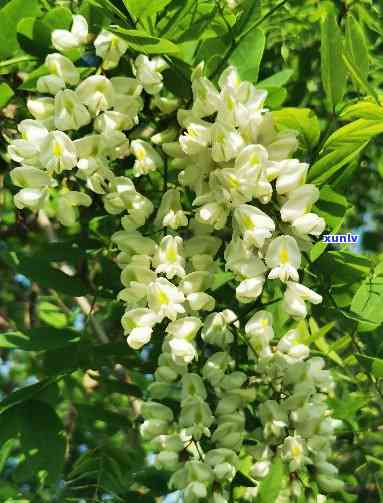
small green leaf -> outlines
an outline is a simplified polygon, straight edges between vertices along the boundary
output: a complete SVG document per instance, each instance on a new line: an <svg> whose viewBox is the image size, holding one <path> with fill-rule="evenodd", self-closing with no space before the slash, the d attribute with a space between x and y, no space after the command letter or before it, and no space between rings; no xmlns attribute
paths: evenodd
<svg viewBox="0 0 383 503"><path fill-rule="evenodd" d="M276 73L270 77L267 78L259 82L258 81L257 87L263 88L266 87L280 87L285 85L290 79L294 72L294 70L290 69L286 69Z"/></svg>
<svg viewBox="0 0 383 503"><path fill-rule="evenodd" d="M353 79L360 87L363 90L369 95L373 97L375 101L379 104L379 99L377 94L373 88L368 82L365 74L361 73L360 68L356 67L354 63L347 54L343 54L342 58L343 58L345 64L350 74Z"/></svg>
<svg viewBox="0 0 383 503"><path fill-rule="evenodd" d="M36 474L39 470L43 470L47 472L47 481L49 484L57 481L61 474L64 464L64 459L66 443L64 435L64 428L60 419L54 410L49 404L39 401L29 401L17 407L20 417L21 430L20 433L22 448L26 457L26 463L31 474Z"/></svg>
<svg viewBox="0 0 383 503"><path fill-rule="evenodd" d="M65 7L55 7L47 12L42 19L43 23L52 31L56 29L63 29L70 30L73 20L71 11Z"/></svg>
<svg viewBox="0 0 383 503"><path fill-rule="evenodd" d="M172 0L144 0L146 1L138 0L123 0L123 2L129 12L139 19L142 17L149 17L163 10Z"/></svg>
<svg viewBox="0 0 383 503"><path fill-rule="evenodd" d="M342 113L340 114L341 118L348 120L351 119L363 119L381 121L383 120L383 108L381 105L374 103L368 100L362 100L352 104L346 107Z"/></svg>
<svg viewBox="0 0 383 503"><path fill-rule="evenodd" d="M0 84L0 109L4 108L8 103L14 94L13 90L12 89L6 82Z"/></svg>
<svg viewBox="0 0 383 503"><path fill-rule="evenodd" d="M361 26L359 23L351 13L349 13L346 18L346 25L345 29L346 41L346 54L351 62L361 75L367 77L369 69L369 57L367 43Z"/></svg>
<svg viewBox="0 0 383 503"><path fill-rule="evenodd" d="M263 30L256 28L240 39L229 60L237 69L241 78L241 79L253 82L257 82L261 60L264 52L266 39Z"/></svg>
<svg viewBox="0 0 383 503"><path fill-rule="evenodd" d="M272 110L279 109L286 99L287 97L287 90L281 87L266 86L262 85L257 85L257 88L264 89L266 90L268 94L264 105Z"/></svg>
<svg viewBox="0 0 383 503"><path fill-rule="evenodd" d="M19 44L24 51L32 55L42 58L48 51L51 40L51 31L45 24L38 19L31 17L25 17L17 24L17 36Z"/></svg>
<svg viewBox="0 0 383 503"><path fill-rule="evenodd" d="M381 380L383 377L383 359L378 358L376 357L372 357L357 353L355 356L365 369L370 373L376 378Z"/></svg>
<svg viewBox="0 0 383 503"><path fill-rule="evenodd" d="M351 303L351 311L362 317L370 322L368 325L361 323L358 328L362 331L368 331L378 326L383 323L383 311L382 307L383 289L383 278L377 275L376 277L368 278L364 281L357 291Z"/></svg>
<svg viewBox="0 0 383 503"><path fill-rule="evenodd" d="M147 54L175 54L179 52L178 47L171 41L153 36L142 30L137 30L127 29L117 26L113 26L108 29L118 35L127 42L130 47L136 51Z"/></svg>
<svg viewBox="0 0 383 503"><path fill-rule="evenodd" d="M43 351L61 348L76 342L79 338L78 332L68 329L60 329L44 327L40 327L27 331L26 333L16 332L7 332L0 335L0 348L10 348L21 349L25 351Z"/></svg>
<svg viewBox="0 0 383 503"><path fill-rule="evenodd" d="M0 59L6 58L14 55L19 48L17 40L17 25L22 18L29 17L34 17L41 14L39 3L39 0L10 0L0 11L0 24L1 28L0 33Z"/></svg>
<svg viewBox="0 0 383 503"><path fill-rule="evenodd" d="M321 25L321 71L323 87L329 103L330 109L333 110L338 103L342 100L346 87L346 70L342 55L342 35L339 27L337 23L336 16L334 10L330 9L326 14Z"/></svg>
<svg viewBox="0 0 383 503"><path fill-rule="evenodd" d="M262 480L259 486L259 492L257 498L257 502L262 503L269 503L277 501L278 496L282 489L285 476L285 471L283 463L280 458L276 458L273 462L269 472L267 476Z"/></svg>
<svg viewBox="0 0 383 503"><path fill-rule="evenodd" d="M318 143L320 135L320 128L318 118L312 110L305 108L291 108L287 107L282 110L273 112L273 117L278 129L290 129L298 132L303 144L304 148L308 150L314 147Z"/></svg>

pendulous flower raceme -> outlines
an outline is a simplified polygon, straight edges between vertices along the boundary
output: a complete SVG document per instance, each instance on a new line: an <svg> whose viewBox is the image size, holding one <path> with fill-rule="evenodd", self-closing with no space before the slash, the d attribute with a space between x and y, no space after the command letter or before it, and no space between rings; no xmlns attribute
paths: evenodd
<svg viewBox="0 0 383 503"><path fill-rule="evenodd" d="M9 143L9 157L18 164L10 173L13 184L21 189L15 196L15 206L36 211L48 208L63 226L76 226L83 207L89 207L99 198L107 214L121 216L121 229L110 237L119 252L115 260L120 267L122 288L117 297L127 307L121 321L129 346L138 351L154 338L160 338L162 346L148 400L142 404L142 435L156 452L156 466L172 472L169 487L183 491L184 502L228 503L232 482L241 470L253 487L242 490L241 497L252 501L275 463L282 462L286 477L279 501L290 501L310 495L302 480L315 479L320 491L329 492L342 489L335 465L330 463L334 433L339 424L327 406L327 397L333 393L334 383L321 358L311 356L303 328L310 304L319 304L323 298L304 283L305 254L325 228L325 222L311 209L320 196L316 186L305 183L309 166L292 156L299 146L295 131L278 131L265 104L267 93L240 79L234 67L228 67L219 78L218 87L204 76L202 64L196 68L192 77L193 106L181 109L183 103L165 90L162 72L168 67L163 58L138 55L131 61L133 74L107 77L104 71L117 68L122 57L128 58L128 44L105 29L94 39L95 54L102 59L101 68L93 74L85 73L69 59L69 52L89 42L87 21L81 16L74 16L71 30L54 30L51 41L57 52L46 57L47 75L40 77L36 86L38 95L28 98L27 106L32 117L19 123L20 137ZM141 135L140 122L149 113L165 116L176 113L179 126ZM164 189L159 199L151 196L152 175L164 176ZM277 309L287 318L285 334L274 327ZM222 297L216 277L229 278L227 295ZM116 162L127 158L125 170L116 169ZM148 187L142 194L135 186Z"/></svg>

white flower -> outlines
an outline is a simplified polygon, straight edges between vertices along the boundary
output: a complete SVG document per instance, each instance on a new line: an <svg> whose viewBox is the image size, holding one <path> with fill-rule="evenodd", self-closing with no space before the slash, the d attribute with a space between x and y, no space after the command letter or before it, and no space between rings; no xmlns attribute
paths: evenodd
<svg viewBox="0 0 383 503"><path fill-rule="evenodd" d="M154 222L156 226L161 227L168 227L174 230L178 229L180 227L187 226L188 220L182 208L180 198L180 191L176 189L168 189L162 197L160 206L159 208Z"/></svg>
<svg viewBox="0 0 383 503"><path fill-rule="evenodd" d="M40 209L43 205L47 194L46 191L47 190L35 188L24 188L17 193L14 197L14 203L17 208L22 209L26 207L31 209L36 210Z"/></svg>
<svg viewBox="0 0 383 503"><path fill-rule="evenodd" d="M188 364L196 357L197 353L196 349L193 343L181 338L174 338L169 341L169 345L171 350L172 357L176 363L181 362Z"/></svg>
<svg viewBox="0 0 383 503"><path fill-rule="evenodd" d="M86 20L83 16L79 15L74 15L72 24L71 31L66 30L62 29L58 29L53 31L51 37L53 46L59 51L63 52L78 48L83 44L87 43L88 33L88 25Z"/></svg>
<svg viewBox="0 0 383 503"><path fill-rule="evenodd" d="M84 193L76 191L69 191L59 196L58 201L57 217L61 224L65 226L71 226L75 224L78 217L78 206L83 206L87 207L92 204L92 200L90 196Z"/></svg>
<svg viewBox="0 0 383 503"><path fill-rule="evenodd" d="M62 55L58 53L52 53L47 56L45 62L48 68L49 73L55 75L59 77L66 83L70 85L76 85L80 79L80 75L79 71L72 62L72 61Z"/></svg>
<svg viewBox="0 0 383 503"><path fill-rule="evenodd" d="M18 129L22 135L22 139L17 139L11 142L8 148L8 153L13 161L30 165L38 164L39 147L43 139L48 135L48 131L46 127L36 120L27 119L19 122Z"/></svg>
<svg viewBox="0 0 383 503"><path fill-rule="evenodd" d="M258 277L256 277L244 280L237 286L236 291L236 296L239 302L243 303L247 303L252 302L260 296L262 292L265 279L262 275Z"/></svg>
<svg viewBox="0 0 383 503"><path fill-rule="evenodd" d="M174 338L179 338L191 341L194 339L202 324L201 320L196 317L187 316L187 317L180 318L175 321L170 322L165 331Z"/></svg>
<svg viewBox="0 0 383 503"><path fill-rule="evenodd" d="M245 324L245 332L250 338L251 344L257 351L268 345L271 340L273 339L274 335L272 324L272 314L264 310L261 310L251 317L249 321Z"/></svg>
<svg viewBox="0 0 383 503"><path fill-rule="evenodd" d="M312 235L317 236L321 235L324 231L326 227L326 223L324 219L313 213L307 213L295 219L292 223L292 228L294 232L298 235L304 235L308 234Z"/></svg>
<svg viewBox="0 0 383 503"><path fill-rule="evenodd" d="M152 333L152 327L137 327L132 329L128 337L127 338L127 342L130 347L137 350L142 348L146 344L150 341Z"/></svg>
<svg viewBox="0 0 383 503"><path fill-rule="evenodd" d="M156 273L159 274L164 273L167 278L171 279L175 276L181 277L185 276L185 260L183 256L183 241L181 237L175 235L175 237L168 235L163 238L160 243L155 256L154 257L153 262L156 267Z"/></svg>
<svg viewBox="0 0 383 503"><path fill-rule="evenodd" d="M133 140L131 143L131 152L135 155L136 159L133 169L134 173L136 177L147 174L152 171L159 169L163 166L163 160L159 154L151 144L143 140Z"/></svg>
<svg viewBox="0 0 383 503"><path fill-rule="evenodd" d="M276 183L276 189L279 194L286 194L292 191L305 183L305 181L309 165L305 163L302 163L295 159L287 160L279 162L279 167L280 171Z"/></svg>
<svg viewBox="0 0 383 503"><path fill-rule="evenodd" d="M254 206L244 204L234 210L234 219L239 228L245 242L250 245L253 245L259 248L263 247L265 240L271 237L272 233L275 229L275 225L272 219L265 214L265 213Z"/></svg>
<svg viewBox="0 0 383 503"><path fill-rule="evenodd" d="M54 95L65 88L65 81L60 77L56 75L48 75L40 77L37 81L36 85L38 93L46 93Z"/></svg>
<svg viewBox="0 0 383 503"><path fill-rule="evenodd" d="M281 213L282 220L286 222L292 222L310 211L312 206L319 198L319 189L313 185L309 184L301 186L288 193L288 199L282 206L280 211Z"/></svg>
<svg viewBox="0 0 383 503"><path fill-rule="evenodd" d="M200 119L192 119L187 121L186 128L186 132L180 136L179 141L182 149L184 153L191 156L196 155L204 151L208 147L211 142L211 132L212 125L209 123Z"/></svg>
<svg viewBox="0 0 383 503"><path fill-rule="evenodd" d="M125 312L121 320L121 323L124 329L124 333L126 334L130 333L133 329L138 328L151 328L157 323L158 319L157 315L148 308L135 308L137 309L132 309Z"/></svg>
<svg viewBox="0 0 383 503"><path fill-rule="evenodd" d="M263 460L257 462L252 466L251 473L253 477L261 479L266 477L268 474L270 470L271 466L271 461L269 460Z"/></svg>
<svg viewBox="0 0 383 503"><path fill-rule="evenodd" d="M74 144L66 134L60 131L55 131L48 134L41 143L40 150L40 161L43 167L50 173L60 173L65 170L69 170L76 166L77 162L77 156Z"/></svg>
<svg viewBox="0 0 383 503"><path fill-rule="evenodd" d="M298 470L304 464L305 460L305 446L304 441L301 437L297 436L288 436L284 441L281 453L281 458L289 463L289 470L292 472Z"/></svg>
<svg viewBox="0 0 383 503"><path fill-rule="evenodd" d="M54 99L50 97L45 97L43 98L29 98L27 101L27 107L32 116L40 122L49 129L53 128L54 122Z"/></svg>
<svg viewBox="0 0 383 503"><path fill-rule="evenodd" d="M280 339L277 346L277 350L284 354L289 362L300 361L306 359L309 355L310 351L308 347L300 342L301 337L297 330L290 330Z"/></svg>
<svg viewBox="0 0 383 503"><path fill-rule="evenodd" d="M77 88L76 92L81 102L87 106L89 110L94 116L98 115L101 111L104 111L112 107L113 103L114 95L113 87L111 81L102 75L92 75L80 83Z"/></svg>
<svg viewBox="0 0 383 503"><path fill-rule="evenodd" d="M148 285L148 304L150 309L157 313L160 319L168 318L174 321L177 318L178 314L183 314L185 310L182 304L185 300L182 292L174 285L164 278L159 278Z"/></svg>
<svg viewBox="0 0 383 503"><path fill-rule="evenodd" d="M238 238L234 238L226 248L224 253L226 264L226 269L233 271L240 279L248 279L257 276L263 275L266 271L266 267L262 260L258 257L245 245L244 241Z"/></svg>
<svg viewBox="0 0 383 503"><path fill-rule="evenodd" d="M318 304L322 302L322 297L318 294L312 290L305 286L296 282L288 281L287 284L287 288L284 295L282 306L282 308L286 310L287 313L293 317L305 317L307 314L307 308L304 301L308 301L315 304Z"/></svg>
<svg viewBox="0 0 383 503"><path fill-rule="evenodd" d="M136 73L136 78L140 83L148 94L155 95L159 93L163 86L163 79L161 72L168 66L162 57L155 57L150 59L146 56L141 54L135 59L134 66Z"/></svg>
<svg viewBox="0 0 383 503"><path fill-rule="evenodd" d="M238 132L222 123L216 122L211 128L212 157L215 162L225 162L229 161L237 156L244 146L244 140Z"/></svg>
<svg viewBox="0 0 383 503"><path fill-rule="evenodd" d="M57 93L54 104L55 107L54 114L55 127L60 130L64 131L72 129L76 130L88 124L91 120L89 113L85 106L81 104L77 94L73 91L69 90L65 90Z"/></svg>
<svg viewBox="0 0 383 503"><path fill-rule="evenodd" d="M281 236L271 241L267 249L266 258L266 264L271 270L268 276L271 279L279 278L282 281L286 282L291 278L295 281L299 281L299 277L297 269L300 267L301 259L301 255L296 241L292 236L284 235L286 236Z"/></svg>
<svg viewBox="0 0 383 503"><path fill-rule="evenodd" d="M117 36L103 29L94 41L94 45L96 49L96 54L103 59L103 67L108 70L116 67L119 63L121 56L127 51L128 45L124 40Z"/></svg>
<svg viewBox="0 0 383 503"><path fill-rule="evenodd" d="M224 228L226 222L229 215L229 209L222 204L214 202L205 204L197 210L196 215L196 220L201 223L213 226L217 230Z"/></svg>
<svg viewBox="0 0 383 503"><path fill-rule="evenodd" d="M198 117L206 117L212 114L218 110L219 102L219 94L217 90L214 85L206 78L201 75L195 75L192 79L193 103L193 114Z"/></svg>
<svg viewBox="0 0 383 503"><path fill-rule="evenodd" d="M29 166L21 166L13 169L10 173L11 179L14 185L25 188L41 188L45 186L49 186L51 183L51 179L49 175L45 172L37 168Z"/></svg>

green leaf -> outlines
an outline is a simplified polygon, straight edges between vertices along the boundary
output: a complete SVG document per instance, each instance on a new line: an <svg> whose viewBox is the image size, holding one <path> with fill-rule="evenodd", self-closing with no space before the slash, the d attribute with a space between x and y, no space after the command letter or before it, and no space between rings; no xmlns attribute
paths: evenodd
<svg viewBox="0 0 383 503"><path fill-rule="evenodd" d="M12 451L16 446L16 443L14 439L9 439L1 445L0 450L0 473L2 472L7 459Z"/></svg>
<svg viewBox="0 0 383 503"><path fill-rule="evenodd" d="M280 87L286 84L290 79L294 72L294 70L290 69L286 69L276 73L270 77L258 82L257 87L264 88L265 86L268 87Z"/></svg>
<svg viewBox="0 0 383 503"><path fill-rule="evenodd" d="M372 102L368 100L362 100L352 104L348 106L344 109L340 115L340 117L346 120L353 119L363 119L381 121L383 120L383 107L378 104Z"/></svg>
<svg viewBox="0 0 383 503"><path fill-rule="evenodd" d="M10 0L0 11L0 24L1 28L0 33L0 58L6 58L12 56L18 50L19 46L17 40L17 25L22 18L29 17L34 17L41 14L39 3L39 0L28 0L27 2L24 0Z"/></svg>
<svg viewBox="0 0 383 503"><path fill-rule="evenodd" d="M287 107L282 110L274 112L272 114L276 124L277 128L281 130L286 129L294 130L298 132L303 144L304 148L308 150L312 148L318 143L320 135L320 128L318 118L312 110L305 108L291 108Z"/></svg>
<svg viewBox="0 0 383 503"><path fill-rule="evenodd" d="M250 31L259 21L261 17L261 4L260 0L245 0L241 5L242 11L241 15L233 27L232 32L233 32L233 36L237 37L245 33Z"/></svg>
<svg viewBox="0 0 383 503"><path fill-rule="evenodd" d="M329 149L334 150L344 146L360 144L369 140L379 134L383 133L383 125L382 121L374 120L359 119L349 124L348 124L337 130L328 138L324 146L324 149Z"/></svg>
<svg viewBox="0 0 383 503"><path fill-rule="evenodd" d="M268 503L275 502L283 486L283 482L285 477L285 471L283 463L280 458L276 458L273 462L271 466L270 470L268 474L261 482L259 486L259 492L256 501L260 503Z"/></svg>
<svg viewBox="0 0 383 503"><path fill-rule="evenodd" d="M179 51L178 47L171 41L153 36L142 30L137 30L127 29L116 26L112 26L108 30L118 35L127 42L129 46L136 51L147 54L177 54Z"/></svg>
<svg viewBox="0 0 383 503"><path fill-rule="evenodd" d="M60 419L52 407L48 403L37 401L28 401L17 408L20 415L21 431L20 430L21 445L26 457L26 463L31 474L35 475L39 470L43 470L47 472L47 482L50 484L56 482L59 478L63 469L66 444L63 425Z"/></svg>
<svg viewBox="0 0 383 503"><path fill-rule="evenodd" d="M216 291L217 290L230 281L234 278L234 276L231 272L227 272L221 271L214 274L211 287L210 287L212 291Z"/></svg>
<svg viewBox="0 0 383 503"><path fill-rule="evenodd" d="M336 16L332 8L325 15L321 25L321 71L323 87L329 103L330 109L333 110L338 103L342 100L346 87L346 70L344 62L342 58L342 37L340 29L337 23Z"/></svg>
<svg viewBox="0 0 383 503"><path fill-rule="evenodd" d="M365 369L376 378L379 379L383 378L383 359L378 358L376 357L372 357L357 353L355 356Z"/></svg>
<svg viewBox="0 0 383 503"><path fill-rule="evenodd" d="M173 0L144 0L146 1L138 0L123 0L124 5L126 6L127 10L137 18L145 17L149 17L159 12L165 8Z"/></svg>
<svg viewBox="0 0 383 503"><path fill-rule="evenodd" d="M49 325L58 329L63 328L68 324L68 320L66 314L56 305L50 302L43 301L38 303L37 308L37 314L40 320L48 325Z"/></svg>
<svg viewBox="0 0 383 503"><path fill-rule="evenodd" d="M73 297L85 295L88 291L88 289L81 279L76 276L70 276L58 269L46 263L46 261L35 256L32 257L24 255L26 256L19 256L19 263L17 269L19 273L23 274L43 288L56 290L56 291Z"/></svg>
<svg viewBox="0 0 383 503"><path fill-rule="evenodd" d="M263 86L257 85L257 88L264 89L266 90L268 94L264 105L272 110L279 109L286 99L287 97L287 90L281 87Z"/></svg>
<svg viewBox="0 0 383 503"><path fill-rule="evenodd" d="M369 141L365 141L363 144L352 143L341 146L325 155L312 165L308 173L308 182L320 185L324 183L345 166L357 158L360 153L367 145Z"/></svg>
<svg viewBox="0 0 383 503"><path fill-rule="evenodd" d="M37 399L42 400L44 395L50 392L57 393L57 386L55 382L55 378L48 378L31 385L25 386L14 391L4 398L0 403L0 411L5 410L7 411L10 408L15 408L14 406L26 401L33 399ZM3 412L0 416L1 419L3 416ZM1 425L0 428L1 431Z"/></svg>
<svg viewBox="0 0 383 503"><path fill-rule="evenodd" d="M303 342L307 345L309 345L314 342L314 343L319 339L323 338L328 334L326 333L330 332L335 325L335 322L330 322L320 328L321 329L314 330L312 334L307 338L302 341Z"/></svg>
<svg viewBox="0 0 383 503"><path fill-rule="evenodd" d="M346 20L345 30L346 42L346 53L350 61L360 74L367 77L369 69L369 57L367 43L361 26L352 14L348 13Z"/></svg>
<svg viewBox="0 0 383 503"><path fill-rule="evenodd" d="M366 279L357 291L351 303L351 311L362 317L370 322L369 324L360 323L359 328L360 331L368 331L378 326L383 323L383 311L382 307L383 289L383 278L379 276L375 277L370 277Z"/></svg>
<svg viewBox="0 0 383 503"><path fill-rule="evenodd" d="M25 351L43 351L62 348L76 342L79 338L78 332L68 329L58 329L46 327L40 327L27 331L26 333L16 332L7 332L0 335L0 348L10 348L21 349Z"/></svg>
<svg viewBox="0 0 383 503"><path fill-rule="evenodd" d="M379 103L379 99L377 94L370 84L369 84L365 75L360 72L359 68L355 66L354 62L352 62L347 54L343 54L342 57L347 68L350 74L353 79L360 87L363 90L369 95L373 97L377 103Z"/></svg>
<svg viewBox="0 0 383 503"><path fill-rule="evenodd" d="M87 3L94 6L100 8L98 9L104 10L108 13L113 16L113 15L117 17L129 25L132 25L129 21L128 16L118 8L117 8L111 0L87 0Z"/></svg>
<svg viewBox="0 0 383 503"><path fill-rule="evenodd" d="M52 31L56 29L63 29L70 30L73 20L71 11L65 7L55 7L47 12L42 19L43 23Z"/></svg>
<svg viewBox="0 0 383 503"><path fill-rule="evenodd" d="M48 52L51 40L51 32L45 24L38 19L31 17L25 17L17 24L17 36L19 44L24 51L32 55L42 58Z"/></svg>
<svg viewBox="0 0 383 503"><path fill-rule="evenodd" d="M241 78L241 79L253 82L257 82L261 60L264 52L266 39L263 30L256 28L240 39L237 45L231 55L229 60L237 69Z"/></svg>
<svg viewBox="0 0 383 503"><path fill-rule="evenodd" d="M8 103L14 94L13 90L12 89L6 82L0 84L0 109L4 108Z"/></svg>

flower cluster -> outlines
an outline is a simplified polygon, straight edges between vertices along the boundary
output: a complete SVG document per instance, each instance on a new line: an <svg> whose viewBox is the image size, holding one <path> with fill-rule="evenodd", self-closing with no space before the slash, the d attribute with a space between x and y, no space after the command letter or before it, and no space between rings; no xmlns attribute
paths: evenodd
<svg viewBox="0 0 383 503"><path fill-rule="evenodd" d="M82 79L79 68L63 53L51 53L46 58L45 63L49 73L39 78L36 87L39 94L28 99L27 106L33 119L24 119L18 126L21 137L12 141L7 150L11 158L20 165L11 171L12 182L21 189L15 197L16 207L38 210L47 206L53 199L56 217L65 226L72 226L78 220L78 206L91 206L93 194L102 195L105 209L108 213L117 214L127 210L131 220L138 218L141 222L143 215L152 211L151 203L136 191L130 178L114 176L113 161L134 154L137 158L134 170L136 177L157 168L163 161L150 144L141 140L130 141L125 133L139 124L138 116L144 105L143 91L153 94L160 92L162 85L162 71L167 65L160 57L150 61L146 56L138 55L133 64L134 77L117 76L110 79L98 73ZM111 33L102 31L93 42L97 53L103 60L102 68L114 68L127 49L126 43ZM52 44L64 53L85 43L88 37L87 21L81 16L74 16L72 30L55 30L52 34ZM83 190L70 190L75 182ZM85 188L80 184L85 181Z"/></svg>
<svg viewBox="0 0 383 503"><path fill-rule="evenodd" d="M11 142L8 151L11 159L20 165L11 171L12 182L21 189L14 198L17 208L40 209L53 202L57 219L65 226L72 226L78 219L80 206L90 207L96 197L102 200L106 213L121 216L121 229L110 238L119 251L116 260L121 269L122 289L117 296L126 308L121 322L130 347L138 351L155 337L161 338L162 347L150 392L151 400L143 403L141 433L157 453L156 465L173 472L169 486L183 491L184 502L228 503L231 483L239 470L254 484L240 496L251 500L256 496L260 481L267 476L276 460L282 460L286 475L280 502L304 496L303 478L314 477L324 493L342 489L335 467L330 461L335 428L339 425L326 405L327 396L333 392L334 383L321 358L311 357L300 328L311 304L321 303L322 297L303 283L304 253L325 229L325 222L311 209L320 196L317 187L305 182L309 166L292 157L299 144L295 132L276 130L271 113L265 107L267 92L241 80L232 66L222 73L217 87L203 75L203 65L196 68L192 78L193 103L190 109L182 109L178 100L163 93L164 59L138 55L132 63L132 76L106 77L103 71L117 67L129 45L104 29L94 40L95 53L103 60L97 74L83 75L70 59L70 51L78 50L89 41L87 21L81 16L74 16L71 30L55 30L52 35L53 46L60 52L47 55L46 64L49 73L37 80L38 97L29 98L27 105L33 119L26 119L17 126L22 137ZM138 125L147 103L161 114L177 113L179 129L173 126L150 137L129 132ZM134 179L145 180L160 172L165 178L164 189L159 201L137 191ZM289 329L284 335L273 333L273 308L275 304L288 320ZM216 295L215 277L229 278L230 298ZM114 174L115 161L132 156L130 172ZM262 307L261 300L275 290L282 294L281 302Z"/></svg>

